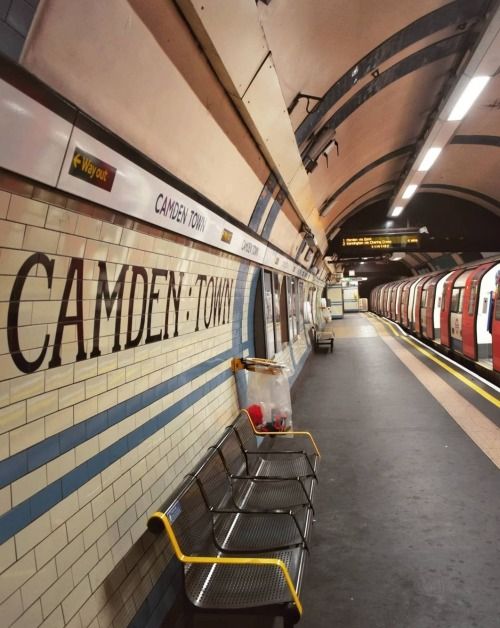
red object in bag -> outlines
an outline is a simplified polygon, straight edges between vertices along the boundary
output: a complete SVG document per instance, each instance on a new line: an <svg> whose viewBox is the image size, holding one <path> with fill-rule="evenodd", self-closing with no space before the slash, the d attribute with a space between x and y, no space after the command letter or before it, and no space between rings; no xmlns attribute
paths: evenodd
<svg viewBox="0 0 500 628"><path fill-rule="evenodd" d="M258 404L251 404L247 409L248 413L253 424L255 428L262 426L263 420L263 414L261 406Z"/></svg>

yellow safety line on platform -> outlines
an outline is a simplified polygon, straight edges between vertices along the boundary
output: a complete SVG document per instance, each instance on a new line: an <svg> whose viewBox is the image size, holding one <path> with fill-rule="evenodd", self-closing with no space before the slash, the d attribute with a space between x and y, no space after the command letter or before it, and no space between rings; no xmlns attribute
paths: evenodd
<svg viewBox="0 0 500 628"><path fill-rule="evenodd" d="M489 393L460 373L431 353L427 350L419 346L410 338L394 330L393 326L389 322L382 319L382 321L392 332L396 336L401 338L425 356L440 366L459 380L491 403L496 407L500 407L500 399Z"/></svg>

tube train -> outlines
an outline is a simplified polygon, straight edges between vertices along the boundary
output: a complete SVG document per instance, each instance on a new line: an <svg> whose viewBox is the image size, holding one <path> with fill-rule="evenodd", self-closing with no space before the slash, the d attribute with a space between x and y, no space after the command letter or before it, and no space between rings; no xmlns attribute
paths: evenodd
<svg viewBox="0 0 500 628"><path fill-rule="evenodd" d="M458 267L450 271L438 271L393 282L374 288L370 296L370 310L399 324L408 331L461 361L466 361L495 382L500 382L500 257L480 260Z"/></svg>

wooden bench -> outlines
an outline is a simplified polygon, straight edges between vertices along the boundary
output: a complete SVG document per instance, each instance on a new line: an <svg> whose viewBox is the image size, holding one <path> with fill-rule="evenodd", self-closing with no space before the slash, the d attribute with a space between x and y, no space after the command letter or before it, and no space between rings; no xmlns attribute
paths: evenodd
<svg viewBox="0 0 500 628"><path fill-rule="evenodd" d="M246 411L242 411L235 422L186 478L181 485L149 519L148 527L153 533L167 532L176 557L184 564L184 593L188 615L192 618L195 613L266 614L283 617L285 628L291 627L300 619L302 608L299 596L303 581L313 520L312 506L317 477L319 453L310 434L303 432L260 433L255 430Z"/></svg>
<svg viewBox="0 0 500 628"><path fill-rule="evenodd" d="M330 348L330 352L333 352L334 341L335 335L333 330L324 329L319 331L315 325L311 325L311 333L315 352L320 348L325 347Z"/></svg>

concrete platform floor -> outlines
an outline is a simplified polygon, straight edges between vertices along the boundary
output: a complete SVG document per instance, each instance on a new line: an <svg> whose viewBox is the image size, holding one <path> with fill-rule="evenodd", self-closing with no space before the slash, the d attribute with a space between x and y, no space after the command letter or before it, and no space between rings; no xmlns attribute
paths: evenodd
<svg viewBox="0 0 500 628"><path fill-rule="evenodd" d="M301 597L305 608L299 628L500 628L500 472L490 459L481 451L379 336L381 327L366 315L354 314L333 322L336 336L334 353L312 354L293 393L294 427L313 431L323 455L320 473L320 484L316 499L317 521L313 535L310 561Z"/></svg>

